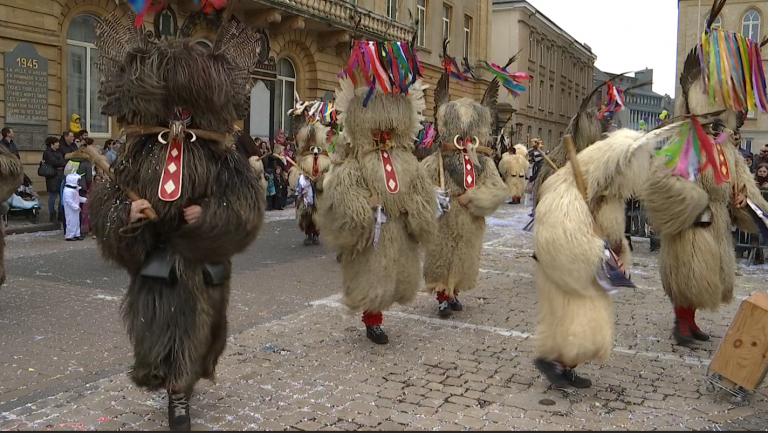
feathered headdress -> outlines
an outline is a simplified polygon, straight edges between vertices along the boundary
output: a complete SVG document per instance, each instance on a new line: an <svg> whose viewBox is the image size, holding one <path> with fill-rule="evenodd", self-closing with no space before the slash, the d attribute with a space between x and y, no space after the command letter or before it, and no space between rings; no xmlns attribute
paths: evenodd
<svg viewBox="0 0 768 433"><path fill-rule="evenodd" d="M180 110L191 116L190 127L204 130L230 132L234 123L247 115L251 88L253 83L250 72L255 65L263 44L262 36L230 16L237 0L230 0L222 16L222 24L210 50L195 45L191 39L179 37L158 41L151 39L141 26L136 27L114 13L95 25L96 45L100 52L97 65L102 77L99 96L104 114L116 117L118 122L126 125L153 126L168 125L169 113ZM129 21L134 21L134 14L128 13Z"/></svg>
<svg viewBox="0 0 768 433"><path fill-rule="evenodd" d="M383 93L408 93L409 88L423 75L423 70L412 44L407 42L381 42L357 40L352 43L351 52L347 64L339 74L339 78L350 77L354 85L353 71L359 68L369 90L367 95L363 102L363 106L366 106L375 88L379 88Z"/></svg>

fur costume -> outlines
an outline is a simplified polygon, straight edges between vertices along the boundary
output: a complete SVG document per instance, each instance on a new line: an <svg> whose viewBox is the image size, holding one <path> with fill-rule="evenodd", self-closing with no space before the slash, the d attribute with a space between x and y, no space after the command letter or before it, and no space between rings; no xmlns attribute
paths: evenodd
<svg viewBox="0 0 768 433"><path fill-rule="evenodd" d="M624 264L630 264L630 253L624 235L624 200L640 191L648 178L652 153L657 140L665 130L644 136L639 132L622 129L595 143L578 154L578 160L587 189L588 201L583 197L576 185L571 165L567 164L555 173L542 186L541 200L536 206L536 221L533 232L539 312L539 320L536 338L539 355L548 360L558 362L569 369L589 360L605 361L609 356L613 342L614 317L609 295L596 279L596 273L604 258L605 239Z"/></svg>
<svg viewBox="0 0 768 433"><path fill-rule="evenodd" d="M525 192L525 177L530 164L528 160L527 148L521 144L514 145L515 153L509 152L504 153L499 164L499 171L501 175L505 180L508 190L508 195L512 198L513 202L519 203L521 198Z"/></svg>
<svg viewBox="0 0 768 433"><path fill-rule="evenodd" d="M721 304L733 301L735 270L735 258L731 228L735 225L744 231L758 232L746 208L738 209L733 205L736 193L749 199L763 209L768 209L768 204L762 197L731 133L721 146L730 174L730 180L716 186L711 168L701 171L693 182L671 175L671 171L659 163L643 197L645 208L661 240L659 262L663 286L673 305L676 319L673 335L680 344L690 343L694 339L707 340L708 336L695 324L695 313L697 309L717 310ZM676 114L694 114L703 125L715 119L714 113L727 108L718 100L711 102L707 94L698 53L694 48L686 59L680 79L684 97L678 99ZM737 132L738 124L737 113L727 109L718 116L726 128Z"/></svg>
<svg viewBox="0 0 768 433"><path fill-rule="evenodd" d="M133 29L114 14L96 26L102 78L100 94L105 114L128 126L128 142L120 148L113 166L113 181L98 184L91 190L90 207L91 220L102 254L128 271L131 280L122 305L122 315L134 348L134 363L130 376L135 385L151 390L162 389L189 395L199 378L213 379L217 362L225 347L227 332L226 311L229 297L232 256L250 246L262 224L265 202L263 187L247 160L231 146L232 125L247 114L251 67L255 64L260 42L257 35L242 24L226 19L211 50L204 49L187 39L172 39L155 42L146 38L142 28ZM131 191L148 200L159 218L141 225L128 222L131 203L125 191ZM191 205L199 205L202 211L196 222L188 224L182 212Z"/></svg>
<svg viewBox="0 0 768 433"><path fill-rule="evenodd" d="M419 80L411 86L407 95L400 93L384 93L376 88L365 108L363 102L368 92L366 88L355 89L349 79L342 79L336 93L336 107L340 111L339 120L350 143L350 154L324 177L317 199L317 219L325 241L339 252L343 274L344 302L352 310L363 310L366 327L380 326L382 318L381 313L395 303L406 303L413 299L421 284L420 248L437 236L435 192L413 153L414 138L420 127L420 113L425 109L423 85ZM379 227L376 222L378 204L387 218ZM388 164L395 173L397 181L384 175ZM383 163L386 158L392 162Z"/></svg>
<svg viewBox="0 0 768 433"><path fill-rule="evenodd" d="M20 159L10 152L4 146L0 146L0 204L0 214L6 214L9 208L6 202L10 196L14 193L24 180L23 168ZM0 287L4 284L6 277L4 265L5 233L5 225L0 223Z"/></svg>
<svg viewBox="0 0 768 433"><path fill-rule="evenodd" d="M298 154L296 158L297 166L292 166L289 171L289 186L291 190L297 191L296 204L296 219L300 228L307 237L304 244L318 243L319 231L316 224L316 206L314 202L314 185L316 179L331 168L331 160L328 155L327 147L330 129L315 121L315 123L302 127L297 134Z"/></svg>
<svg viewBox="0 0 768 433"><path fill-rule="evenodd" d="M449 198L450 207L438 218L439 242L432 243L427 249L424 264L424 273L427 291L437 294L440 303L453 301L458 294L474 288L478 274L486 216L492 214L505 199L507 190L498 173L488 148L486 153L477 152L471 142L485 143L489 137L491 124L490 112L488 108L468 98L442 104L438 112L438 141L441 149L423 160L421 164L429 177L434 188L441 188ZM470 200L466 206L459 204L457 197L465 194ZM450 305L439 305L439 313L446 317L451 311L444 308ZM453 143L455 139L466 144L464 151ZM443 177L444 186L440 185Z"/></svg>

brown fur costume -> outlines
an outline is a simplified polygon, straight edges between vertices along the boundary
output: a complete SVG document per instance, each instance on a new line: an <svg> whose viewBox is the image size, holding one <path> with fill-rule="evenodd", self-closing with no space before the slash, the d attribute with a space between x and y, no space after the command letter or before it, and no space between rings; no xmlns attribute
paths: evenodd
<svg viewBox="0 0 768 433"><path fill-rule="evenodd" d="M5 203L7 199L11 196L22 183L24 179L23 168L20 159L14 155L4 147L0 145L0 203ZM0 222L0 287L5 283L6 275L4 265L5 233L5 225ZM2 213L7 212L8 208L4 204Z"/></svg>
<svg viewBox="0 0 768 433"><path fill-rule="evenodd" d="M539 321L536 337L538 352L542 356L571 368L589 360L603 361L609 357L613 341L613 316L609 294L596 281L596 272L604 257L604 239L608 239L610 245L626 266L631 263L629 250L624 234L624 199L640 191L649 175L651 156L657 139L666 129L645 136L638 132L623 129L610 134L606 139L595 143L578 154L578 161L588 190L588 202L581 194L576 185L571 165L567 163L543 184L541 199L536 208L536 222L533 233L534 248L537 259L536 279L539 310Z"/></svg>
<svg viewBox="0 0 768 433"><path fill-rule="evenodd" d="M676 316L675 338L681 343L688 343L691 337L706 340L706 336L695 337L694 333L701 332L695 322L696 309L717 310L722 303L730 303L733 298L735 271L735 257L731 229L734 224L744 231L757 232L755 224L744 209L736 209L734 205L734 188L763 209L768 209L768 205L762 196L731 134L721 145L730 170L730 181L715 185L711 169L703 170L692 183L674 175L658 161L654 175L643 196L644 205L661 240L659 263L663 286L674 307ZM701 115L725 109L724 105L710 102L705 92L698 56L694 48L686 61L680 80L684 97L679 99L675 113ZM737 130L736 112L728 110L719 115L726 128ZM712 120L713 115L699 119L702 124ZM708 218L712 223L696 223Z"/></svg>
<svg viewBox="0 0 768 433"><path fill-rule="evenodd" d="M226 317L232 256L244 250L255 238L262 222L265 205L264 190L247 160L224 141L236 120L246 116L250 84L249 69L255 62L257 37L245 27L232 21L225 25L226 32L220 33L212 50L208 51L188 40L153 42L144 38L143 29L132 29L113 14L97 30L103 80L99 96L105 101L104 112L122 123L137 126L113 163L114 181L96 184L91 192L89 207L91 220L102 254L128 271L131 281L122 304L122 314L135 352L131 378L136 385L150 389L167 388L190 392L199 378L212 378L218 359L226 346L227 323ZM191 141L187 132L183 147L181 196L173 202L159 199L159 186L169 144L161 143L157 132L145 133L140 132L169 126L168 114L178 107L188 108L192 114L189 129L197 133L197 140ZM130 201L126 196L127 189L150 201L159 218L125 235L120 230L129 226ZM153 255L164 251L171 264L168 278L144 276L142 266L153 262ZM194 224L186 224L182 210L191 205L201 205L202 213ZM222 270L217 277L204 273L210 263Z"/></svg>
<svg viewBox="0 0 768 433"><path fill-rule="evenodd" d="M325 241L340 253L344 285L344 301L350 309L376 313L387 309L394 303L405 303L413 299L422 281L419 248L437 236L435 215L437 207L434 190L413 153L414 138L419 129L419 112L425 109L422 83L418 81L411 87L408 95L374 92L367 106L363 108L363 101L369 89L362 88L355 90L351 82L344 78L336 95L336 107L341 113L339 119L349 140L351 153L325 176L317 197L318 221ZM372 136L373 131L390 131L389 151L399 182L399 192L391 193L387 190L380 153ZM377 248L373 246L374 216L371 200L382 204L387 220L382 224Z"/></svg>
<svg viewBox="0 0 768 433"><path fill-rule="evenodd" d="M499 171L501 175L505 180L508 190L508 195L514 200L519 200L525 192L525 177L530 164L528 160L527 149L524 145L516 144L514 147L516 153L506 152L504 153L499 164Z"/></svg>
<svg viewBox="0 0 768 433"><path fill-rule="evenodd" d="M486 217L495 211L504 200L507 190L497 171L491 156L471 150L467 152L474 165L475 177L473 188L465 189L464 174L464 153L453 146L454 136L477 138L480 143L485 143L490 135L491 119L489 109L467 97L440 106L437 118L439 122L437 143L441 143L443 150L434 153L421 162L435 189L440 187L440 166L438 158L443 158L445 192L450 198L450 208L438 219L439 241L431 244L427 250L424 263L424 273L427 291L440 295L444 293L449 300L459 293L474 288L478 273ZM470 200L467 206L460 205L456 198L465 193Z"/></svg>
<svg viewBox="0 0 768 433"><path fill-rule="evenodd" d="M312 185L316 182L313 180L320 176L331 168L331 160L327 153L327 134L330 129L318 122L313 124L302 127L297 134L298 154L296 158L297 166L292 166L288 173L290 190L295 191L301 174L309 179ZM309 237L317 237L319 233L316 222L316 204L307 205L302 197L296 197L296 217L300 229Z"/></svg>

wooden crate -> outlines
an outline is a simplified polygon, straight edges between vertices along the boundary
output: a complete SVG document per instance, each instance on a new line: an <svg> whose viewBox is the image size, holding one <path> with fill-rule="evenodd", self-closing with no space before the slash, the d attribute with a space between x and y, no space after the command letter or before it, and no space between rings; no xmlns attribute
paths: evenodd
<svg viewBox="0 0 768 433"><path fill-rule="evenodd" d="M762 382L768 370L768 293L756 292L742 302L733 320L719 346L711 362L709 369L736 384L750 390L755 390Z"/></svg>

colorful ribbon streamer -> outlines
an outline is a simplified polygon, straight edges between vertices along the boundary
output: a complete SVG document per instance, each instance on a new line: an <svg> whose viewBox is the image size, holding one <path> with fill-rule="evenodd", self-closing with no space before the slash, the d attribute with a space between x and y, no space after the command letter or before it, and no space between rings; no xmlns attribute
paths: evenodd
<svg viewBox="0 0 768 433"><path fill-rule="evenodd" d="M506 68L487 61L483 61L486 67L499 81L506 90L515 98L520 96L522 92L526 90L526 88L522 83L523 81L527 81L531 78L527 73L521 72L512 73L508 72Z"/></svg>
<svg viewBox="0 0 768 433"><path fill-rule="evenodd" d="M425 148L429 149L432 145L436 136L436 131L433 126L431 122L426 122L423 129L418 133L417 138L417 148Z"/></svg>
<svg viewBox="0 0 768 433"><path fill-rule="evenodd" d="M682 176L692 181L704 170L708 167L712 167L714 180L717 185L730 180L728 165L720 145L724 141L725 133L721 134L714 143L705 132L695 116L681 125L676 137L660 150L656 152L657 156L667 156L666 166L674 169L673 174ZM702 163L702 153L705 157Z"/></svg>
<svg viewBox="0 0 768 433"><path fill-rule="evenodd" d="M624 108L623 95L623 90L608 80L606 83L607 94L606 101L596 118L600 119L608 115L612 116L614 114Z"/></svg>
<svg viewBox="0 0 768 433"><path fill-rule="evenodd" d="M718 28L714 28L702 33L701 43L698 47L700 61L710 101L720 101L728 108L738 111L757 110L765 113L768 109L768 97L766 93L766 82L763 69L759 43L739 34Z"/></svg>
<svg viewBox="0 0 768 433"><path fill-rule="evenodd" d="M363 103L366 106L375 88L379 88L384 93L407 93L409 88L418 78L423 76L423 69L414 50L408 42L380 42L357 40L353 44L348 62L338 75L340 77L349 77L354 82L353 73L355 69L360 69L369 91Z"/></svg>
<svg viewBox="0 0 768 433"><path fill-rule="evenodd" d="M162 10L165 6L165 0L126 0L128 5L136 15L134 26L138 27L142 25L144 16L148 13L153 13ZM227 0L194 0L195 5L202 3L201 10L202 13L209 13L215 9L218 10L223 8L226 4Z"/></svg>

